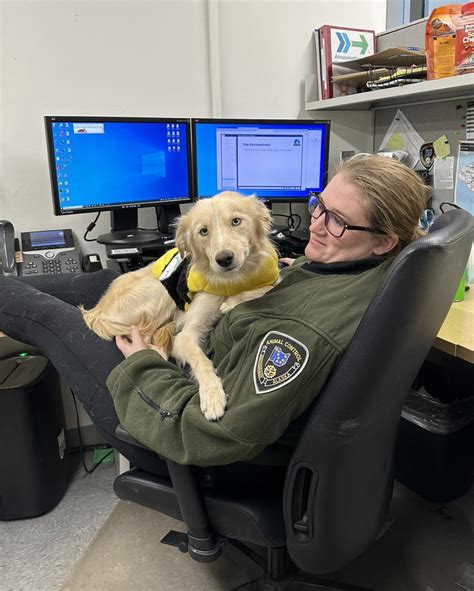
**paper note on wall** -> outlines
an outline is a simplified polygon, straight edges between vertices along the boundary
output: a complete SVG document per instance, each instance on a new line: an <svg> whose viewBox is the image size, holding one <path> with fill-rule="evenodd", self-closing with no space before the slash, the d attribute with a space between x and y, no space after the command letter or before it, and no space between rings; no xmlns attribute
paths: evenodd
<svg viewBox="0 0 474 591"><path fill-rule="evenodd" d="M445 158L451 154L451 150L450 146L449 141L446 135L443 135L436 140L432 142L435 152L436 158Z"/></svg>
<svg viewBox="0 0 474 591"><path fill-rule="evenodd" d="M396 114L388 130L377 151L405 150L409 155L404 162L410 167L414 168L419 159L419 152L421 147L425 142L401 110L397 110Z"/></svg>
<svg viewBox="0 0 474 591"><path fill-rule="evenodd" d="M433 171L434 181L434 189L441 190L449 190L454 188L454 157L448 157L443 159L435 158Z"/></svg>

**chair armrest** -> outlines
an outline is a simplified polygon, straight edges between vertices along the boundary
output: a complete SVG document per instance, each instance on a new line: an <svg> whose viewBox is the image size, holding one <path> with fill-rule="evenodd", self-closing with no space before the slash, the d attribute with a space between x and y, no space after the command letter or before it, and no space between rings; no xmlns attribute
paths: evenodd
<svg viewBox="0 0 474 591"><path fill-rule="evenodd" d="M150 449L142 444L128 433L124 427L120 424L118 424L115 430L115 434L118 439L124 442L134 446L149 450Z"/></svg>

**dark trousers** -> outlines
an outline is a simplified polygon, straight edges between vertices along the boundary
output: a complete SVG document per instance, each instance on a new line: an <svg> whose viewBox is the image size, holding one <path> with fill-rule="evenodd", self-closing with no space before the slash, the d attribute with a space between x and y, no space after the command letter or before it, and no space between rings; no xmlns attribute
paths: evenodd
<svg viewBox="0 0 474 591"><path fill-rule="evenodd" d="M0 331L24 343L35 346L50 360L66 383L79 399L99 432L108 443L129 459L132 464L148 472L159 475L167 475L166 463L153 451L133 446L115 438L115 428L119 422L114 407L112 398L106 386L106 379L113 368L124 359L114 342L103 341L88 329L77 306L81 304L88 309L95 305L117 274L109 270L102 271L72 275L52 275L16 278L0 276ZM207 474L218 481L241 480L244 474L246 480L254 486L256 481L266 482L268 472L275 472L275 467L240 463L216 468ZM283 479L285 470L279 468Z"/></svg>
<svg viewBox="0 0 474 591"><path fill-rule="evenodd" d="M115 438L115 431L118 421L111 396L106 386L106 379L113 368L124 359L114 342L100 340L85 324L77 305L82 304L87 308L93 307L112 281L117 275L108 269L93 273L68 275L50 275L31 277L13 278L0 276L0 330L11 337L39 348L52 363L66 383L80 400L99 432L107 442L130 460L133 464L153 473L161 474L166 471L164 463L154 452L144 449L138 449Z"/></svg>

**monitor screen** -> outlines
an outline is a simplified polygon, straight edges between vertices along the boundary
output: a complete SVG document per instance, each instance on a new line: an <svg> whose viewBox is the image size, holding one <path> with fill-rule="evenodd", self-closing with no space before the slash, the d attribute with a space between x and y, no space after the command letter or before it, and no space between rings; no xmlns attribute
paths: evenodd
<svg viewBox="0 0 474 591"><path fill-rule="evenodd" d="M49 116L45 118L49 163L55 214L59 215L85 212L186 202L192 199L190 124L188 119L89 117L67 117Z"/></svg>
<svg viewBox="0 0 474 591"><path fill-rule="evenodd" d="M194 183L195 195L200 198L208 197L225 190L237 191L246 194L254 194L267 201L305 201L312 192L322 192L326 182L328 163L329 133L330 123L326 121L304 120L274 120L192 119Z"/></svg>

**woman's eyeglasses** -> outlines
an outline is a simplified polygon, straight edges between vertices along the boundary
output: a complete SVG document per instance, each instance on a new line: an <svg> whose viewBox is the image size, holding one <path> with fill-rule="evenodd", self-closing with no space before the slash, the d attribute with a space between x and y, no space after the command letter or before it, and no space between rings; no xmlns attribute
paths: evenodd
<svg viewBox="0 0 474 591"><path fill-rule="evenodd" d="M316 195L311 197L308 203L308 210L312 218L318 219L325 213L325 218L324 220L327 231L334 237L339 238L344 234L346 230L353 230L370 232L380 234L384 233L373 228L347 224L339 215L326 208L320 195Z"/></svg>

